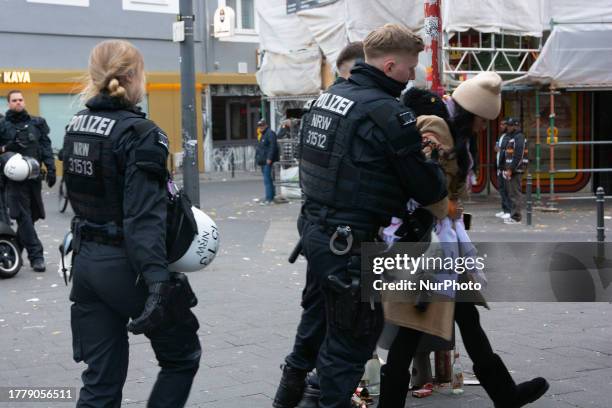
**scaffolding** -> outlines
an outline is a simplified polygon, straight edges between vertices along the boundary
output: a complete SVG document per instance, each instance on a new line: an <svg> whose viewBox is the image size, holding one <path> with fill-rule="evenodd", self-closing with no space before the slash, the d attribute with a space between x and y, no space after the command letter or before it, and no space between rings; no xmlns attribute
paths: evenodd
<svg viewBox="0 0 612 408"><path fill-rule="evenodd" d="M445 32L443 36L443 64L442 69L447 85L452 85L466 76L488 71L494 71L501 75L517 76L526 74L530 66L537 58L542 48L542 38L500 33L485 33L473 31L463 32Z"/></svg>

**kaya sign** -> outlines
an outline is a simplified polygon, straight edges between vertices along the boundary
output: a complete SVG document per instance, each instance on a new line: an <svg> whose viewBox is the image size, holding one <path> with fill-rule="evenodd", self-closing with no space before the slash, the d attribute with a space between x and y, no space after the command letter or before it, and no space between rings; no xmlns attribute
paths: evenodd
<svg viewBox="0 0 612 408"><path fill-rule="evenodd" d="M1 71L0 73L1 83L12 83L16 84L21 83L31 83L30 73L27 71Z"/></svg>

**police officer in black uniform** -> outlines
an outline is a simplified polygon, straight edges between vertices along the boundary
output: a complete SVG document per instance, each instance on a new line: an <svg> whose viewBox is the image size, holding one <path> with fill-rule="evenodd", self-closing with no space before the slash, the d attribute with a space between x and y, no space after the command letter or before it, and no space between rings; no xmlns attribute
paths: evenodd
<svg viewBox="0 0 612 408"><path fill-rule="evenodd" d="M176 283L168 269L166 255L167 173L168 140L165 134L135 106L144 95L144 68L141 53L127 41L110 40L100 43L92 51L89 62L89 82L85 91L87 108L75 115L67 126L63 149L64 171L69 199L76 215L72 223L74 257L72 270L73 280L71 317L74 359L89 365L82 375L83 384L77 407L120 407L122 399L122 388L126 378L129 359L127 330L137 334L144 333L150 340L161 369L149 399L148 407L183 407L188 397L193 379L198 369L201 351L197 333L199 323L187 305L177 310Z"/></svg>
<svg viewBox="0 0 612 408"><path fill-rule="evenodd" d="M423 41L401 25L387 24L369 34L364 43L366 62L357 62L348 81L337 82L317 99L303 118L301 132L302 150L300 178L305 200L298 223L303 253L308 260L306 284L302 298L303 311L292 352L287 356L273 406L277 408L294 408L302 398L306 373L317 367L321 393L318 406L325 408L349 408L351 397L363 373L365 363L371 357L381 330L383 321L380 304L361 302L359 285L360 267L359 247L361 242L373 241L380 227L388 225L392 215L403 214L411 197L424 206L445 199L446 193L444 177L438 165L427 161L421 153L421 137L415 126L416 119L413 113L399 103L397 99L409 80L413 79L419 52L423 50Z"/></svg>
<svg viewBox="0 0 612 408"><path fill-rule="evenodd" d="M7 98L9 106L6 117L0 120L0 153L13 152L36 159L40 163L44 163L46 170L46 182L50 188L56 183L56 170L50 140L48 136L50 130L44 118L29 115L25 108L25 100L20 90L13 90L8 93ZM39 219L45 219L45 213L41 194L42 184L42 177L22 181L4 180L7 193L7 201L10 217L16 220L18 225L17 234L20 246L26 248L28 256L32 269L37 272L44 272L46 268L43 253L43 247L34 227L34 223Z"/></svg>

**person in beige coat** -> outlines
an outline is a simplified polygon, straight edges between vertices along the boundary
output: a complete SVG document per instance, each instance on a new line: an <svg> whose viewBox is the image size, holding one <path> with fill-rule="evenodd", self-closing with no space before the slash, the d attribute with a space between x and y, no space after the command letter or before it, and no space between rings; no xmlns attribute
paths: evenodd
<svg viewBox="0 0 612 408"><path fill-rule="evenodd" d="M482 297L476 300L465 301L461 300L429 303L424 311L416 308L414 303L392 301L384 303L385 318L400 327L389 351L387 362L381 369L381 393L378 408L404 408L410 380L410 364L424 332L449 340L452 336L453 324L457 321L466 350L474 364L474 372L497 408L516 408L521 407L541 397L550 388L546 380L539 377L517 385L512 378L500 357L494 352L480 323L476 304L486 304ZM473 164L470 152L470 143L474 143L474 136L486 125L486 121L494 119L499 115L501 104L501 79L496 73L483 73L463 82L445 102L448 113L446 122L441 117L418 116L418 124L424 140L425 152L431 154L435 152L447 175L449 190L448 205L433 205L428 208L438 219L436 234L443 243L449 237L456 237L462 242L469 242L461 216L460 198L465 194L465 183L469 170Z"/></svg>

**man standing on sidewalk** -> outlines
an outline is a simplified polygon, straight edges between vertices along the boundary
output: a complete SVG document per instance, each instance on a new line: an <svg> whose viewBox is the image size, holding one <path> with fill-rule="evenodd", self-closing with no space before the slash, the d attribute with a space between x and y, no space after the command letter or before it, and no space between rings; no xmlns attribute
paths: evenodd
<svg viewBox="0 0 612 408"><path fill-rule="evenodd" d="M511 204L509 196L507 183L502 174L505 168L505 151L508 140L507 118L500 121L500 137L495 146L496 158L497 174L499 185L499 191L501 198L501 211L495 214L495 216L504 220L510 218Z"/></svg>
<svg viewBox="0 0 612 408"><path fill-rule="evenodd" d="M258 129L261 135L256 148L256 161L257 165L261 166L263 175L265 190L265 197L260 204L265 205L272 204L275 196L275 189L272 176L272 169L273 163L279 160L279 152L277 144L277 137L275 132L270 129L265 119L261 119L258 123Z"/></svg>
<svg viewBox="0 0 612 408"><path fill-rule="evenodd" d="M503 174L511 204L511 217L503 221L507 224L515 224L520 223L522 217L523 197L521 187L522 176L527 166L528 161L525 137L520 130L520 125L517 119L508 117L507 121L508 135L508 139L506 147L504 151L505 155L505 169Z"/></svg>
<svg viewBox="0 0 612 408"><path fill-rule="evenodd" d="M20 90L12 90L7 95L8 109L6 116L0 123L0 153L13 152L34 159L40 164L44 164L46 171L45 181L50 188L56 183L56 174L55 163L51 147L51 142L48 136L49 128L45 119L31 115L27 112L24 96ZM34 225L37 220L46 218L41 192L43 176L21 181L6 180L7 201L10 217L17 221L17 234L20 246L26 249L30 265L35 272L45 272L46 268L45 264L43 247L35 229Z"/></svg>

